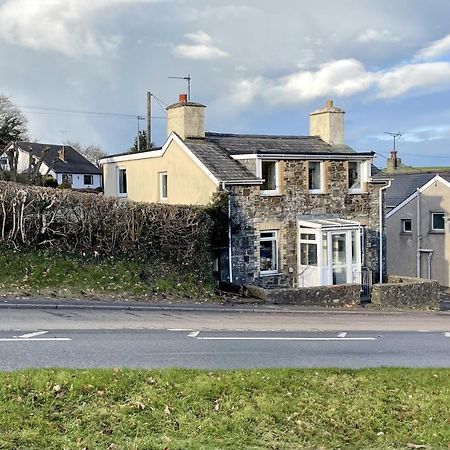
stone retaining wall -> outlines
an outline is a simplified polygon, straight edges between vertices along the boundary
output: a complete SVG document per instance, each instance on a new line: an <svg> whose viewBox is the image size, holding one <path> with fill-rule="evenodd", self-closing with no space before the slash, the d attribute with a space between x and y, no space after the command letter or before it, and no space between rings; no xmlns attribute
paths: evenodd
<svg viewBox="0 0 450 450"><path fill-rule="evenodd" d="M372 303L385 307L420 309L439 309L439 285L437 281L425 279L401 276L388 276L388 283L374 285L372 289Z"/></svg>
<svg viewBox="0 0 450 450"><path fill-rule="evenodd" d="M334 306L339 307L359 304L360 300L360 285L356 284L346 284L342 285L310 287L299 288L265 289L255 286L245 286L251 295L264 300L270 303L281 304L292 304L310 306Z"/></svg>

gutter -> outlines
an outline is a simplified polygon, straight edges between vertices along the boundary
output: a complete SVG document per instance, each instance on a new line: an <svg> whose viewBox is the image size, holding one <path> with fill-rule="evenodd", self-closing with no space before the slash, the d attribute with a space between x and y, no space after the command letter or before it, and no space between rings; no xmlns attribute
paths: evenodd
<svg viewBox="0 0 450 450"><path fill-rule="evenodd" d="M229 241L228 246L229 270L229 282L233 284L233 278L232 257L232 241L231 220L231 200L230 191L226 189L226 187L225 182L222 182L222 187L224 191L228 192L228 237Z"/></svg>
<svg viewBox="0 0 450 450"><path fill-rule="evenodd" d="M421 249L421 242L422 238L421 233L421 224L420 215L421 211L420 204L420 188L417 188L416 193L417 193L416 208L416 218L417 228L416 232L417 240L416 266L416 275L419 279L421 276Z"/></svg>
<svg viewBox="0 0 450 450"><path fill-rule="evenodd" d="M379 282L383 284L383 226L383 192L391 186L391 180L387 180L387 184L379 189L379 195L379 250Z"/></svg>
<svg viewBox="0 0 450 450"><path fill-rule="evenodd" d="M374 152L369 152L367 153L352 153L318 154L286 154L278 153L274 154L268 153L260 154L262 153L251 154L261 159L274 159L315 160L321 159L328 160L347 160L351 159L358 160L366 160L374 157ZM230 155L233 159L237 160L242 159L251 159L242 157L243 155ZM238 158L234 157L238 156Z"/></svg>

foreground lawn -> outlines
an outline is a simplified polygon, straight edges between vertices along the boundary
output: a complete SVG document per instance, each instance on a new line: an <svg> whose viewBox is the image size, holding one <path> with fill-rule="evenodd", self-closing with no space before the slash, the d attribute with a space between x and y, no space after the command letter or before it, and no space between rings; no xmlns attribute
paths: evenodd
<svg viewBox="0 0 450 450"><path fill-rule="evenodd" d="M251 449L418 448L447 449L450 442L450 369L384 369L355 371L330 369L314 370L296 370L292 369L219 371L172 370L35 370L0 374L0 449Z"/></svg>
<svg viewBox="0 0 450 450"><path fill-rule="evenodd" d="M15 251L0 247L0 294L8 295L37 295L62 297L129 298L137 297L144 298L161 293L190 298L210 296L213 291L212 287L198 276L187 271L179 270L171 266L154 263L153 264L130 260L113 259L96 261L74 255L67 255L48 250L36 252L30 251Z"/></svg>

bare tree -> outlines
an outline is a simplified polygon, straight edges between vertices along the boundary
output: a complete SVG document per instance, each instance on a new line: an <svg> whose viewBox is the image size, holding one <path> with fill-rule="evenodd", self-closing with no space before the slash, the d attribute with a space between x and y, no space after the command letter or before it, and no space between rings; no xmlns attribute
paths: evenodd
<svg viewBox="0 0 450 450"><path fill-rule="evenodd" d="M99 160L108 154L103 150L101 146L93 144L85 146L76 141L70 142L70 141L65 144L72 147L79 153L92 163L98 167L99 165Z"/></svg>

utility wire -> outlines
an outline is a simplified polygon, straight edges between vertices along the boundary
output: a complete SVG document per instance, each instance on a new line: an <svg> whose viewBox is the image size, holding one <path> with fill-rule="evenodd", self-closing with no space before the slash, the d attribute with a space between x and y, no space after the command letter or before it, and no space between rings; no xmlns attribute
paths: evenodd
<svg viewBox="0 0 450 450"><path fill-rule="evenodd" d="M67 110L63 110L48 108L50 109L40 110L42 108L37 108L37 110L33 110L27 111L27 114L53 115L64 117L70 116L79 117L84 117L110 119L136 119L139 115L133 115L114 113L105 113L87 112L82 112ZM166 117L160 116L152 116L152 118L157 119L166 119ZM28 109L28 107L20 107L23 109ZM140 114L139 117L143 117Z"/></svg>
<svg viewBox="0 0 450 450"><path fill-rule="evenodd" d="M159 98L154 94L152 92L152 97L153 97L157 100L159 101L167 107L169 105L166 102Z"/></svg>

